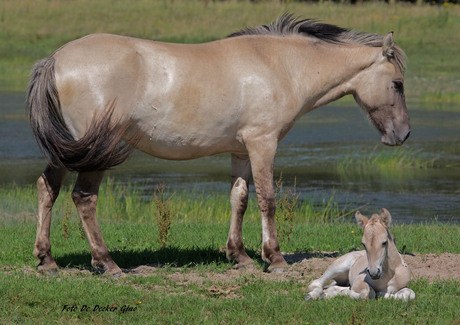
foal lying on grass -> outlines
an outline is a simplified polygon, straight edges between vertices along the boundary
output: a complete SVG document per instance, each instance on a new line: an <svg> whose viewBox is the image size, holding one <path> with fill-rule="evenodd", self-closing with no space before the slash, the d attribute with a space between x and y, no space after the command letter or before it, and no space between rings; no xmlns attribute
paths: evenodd
<svg viewBox="0 0 460 325"><path fill-rule="evenodd" d="M415 298L415 293L406 286L410 280L410 273L409 268L396 248L393 238L389 230L391 215L386 209L382 209L381 215L375 214L369 219L364 216L358 211L355 215L357 223L364 231L362 242L365 250L348 253L334 261L321 277L311 282L308 288L308 294L305 300L330 298L340 295L346 295L355 298L372 298L379 297L401 299L405 301ZM325 287L332 280L332 285Z"/></svg>

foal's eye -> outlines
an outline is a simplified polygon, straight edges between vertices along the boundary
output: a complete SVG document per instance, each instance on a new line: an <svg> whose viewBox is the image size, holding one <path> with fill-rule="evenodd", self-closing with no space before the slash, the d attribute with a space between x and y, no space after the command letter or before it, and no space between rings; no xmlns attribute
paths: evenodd
<svg viewBox="0 0 460 325"><path fill-rule="evenodd" d="M382 246L387 246L388 242L389 241L386 241L382 243Z"/></svg>

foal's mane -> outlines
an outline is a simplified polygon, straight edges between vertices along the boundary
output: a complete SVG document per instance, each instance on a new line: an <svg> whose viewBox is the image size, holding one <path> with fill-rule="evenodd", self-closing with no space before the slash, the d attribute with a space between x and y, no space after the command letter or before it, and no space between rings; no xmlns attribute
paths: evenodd
<svg viewBox="0 0 460 325"><path fill-rule="evenodd" d="M300 19L286 12L275 21L268 25L264 25L246 28L231 34L227 37L234 37L248 35L277 35L284 36L296 34L309 37L314 37L325 42L332 44L359 44L372 47L382 47L383 43L383 36L371 33L358 32L333 25L322 23L314 19ZM393 56L396 64L403 74L406 69L406 57L402 49L395 45L393 48L394 52Z"/></svg>

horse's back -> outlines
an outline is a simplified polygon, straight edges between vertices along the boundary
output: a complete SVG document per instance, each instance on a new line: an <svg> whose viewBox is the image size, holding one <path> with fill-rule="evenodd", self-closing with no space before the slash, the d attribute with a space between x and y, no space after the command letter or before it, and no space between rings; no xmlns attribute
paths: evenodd
<svg viewBox="0 0 460 325"><path fill-rule="evenodd" d="M56 83L62 107L62 114L73 135L78 138L84 134L95 113L102 111L116 99L115 116L122 121L131 121L133 130L138 136L137 148L157 157L171 159L189 159L227 151L241 152L241 143L235 139L238 127L241 104L238 100L240 89L231 69L224 70L225 62L221 59L226 45L210 43L196 45L164 43L108 34L93 34L66 44L53 55L56 61Z"/></svg>

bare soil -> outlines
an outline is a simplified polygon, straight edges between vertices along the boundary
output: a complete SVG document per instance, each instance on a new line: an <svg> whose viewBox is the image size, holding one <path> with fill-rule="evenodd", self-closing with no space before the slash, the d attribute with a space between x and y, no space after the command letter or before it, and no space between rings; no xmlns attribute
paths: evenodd
<svg viewBox="0 0 460 325"><path fill-rule="evenodd" d="M207 295L225 298L241 298L239 292L241 288L241 279L261 279L269 281L289 281L293 280L306 288L312 280L321 276L326 269L338 255L338 253L326 253L285 253L284 257L290 265L289 269L282 273L268 273L259 268L254 267L242 270L230 269L223 273L205 271L185 270L179 267L166 275L175 285L155 288L157 290L162 290L167 294L197 294L185 289L191 284L201 286L207 290ZM453 279L460 282L460 254L443 253L441 254L412 254L402 256L411 269L411 275L414 280L422 278L431 281ZM123 277L138 276L146 277L155 274L164 267L161 265L142 265L134 267L123 269ZM91 274L92 270L72 268L62 268L59 273L68 275L79 274ZM25 266L24 271L29 274L38 274L37 269ZM2 266L0 271L8 274L15 268L10 266Z"/></svg>
<svg viewBox="0 0 460 325"><path fill-rule="evenodd" d="M264 279L283 280L289 280L294 279L299 282L308 284L312 279L320 277L322 274L338 255L337 253L319 253L315 254L299 253L292 253L284 255L291 267L285 272L280 274L274 273L269 273L257 268L253 268L242 270L231 269L223 273L205 272L180 272L180 270L168 276L175 282L181 284L192 283L200 285L204 282L224 284L228 283L229 285L242 276L256 276ZM404 255L403 258L409 266L411 270L412 279L424 278L430 281L452 279L460 280L460 254L441 253L443 254L424 254ZM147 265L143 265L123 270L126 275L130 275L147 276L155 272L159 266ZM222 294L231 296L235 286L223 287L215 287L211 286L210 293L218 295Z"/></svg>

